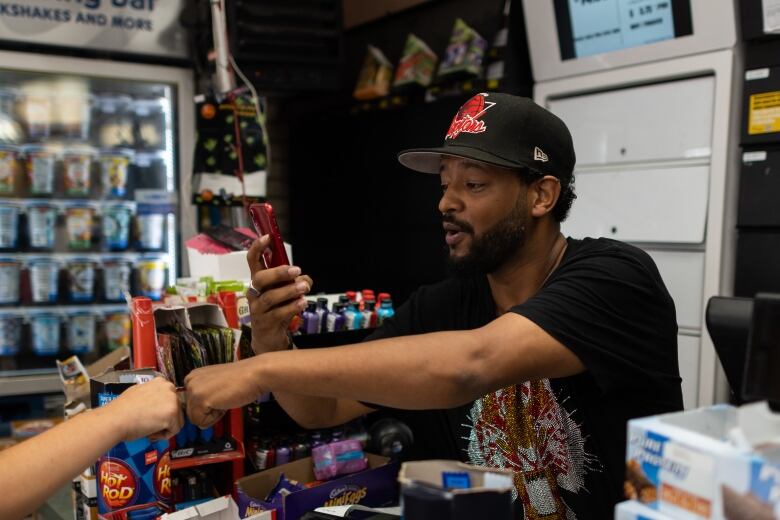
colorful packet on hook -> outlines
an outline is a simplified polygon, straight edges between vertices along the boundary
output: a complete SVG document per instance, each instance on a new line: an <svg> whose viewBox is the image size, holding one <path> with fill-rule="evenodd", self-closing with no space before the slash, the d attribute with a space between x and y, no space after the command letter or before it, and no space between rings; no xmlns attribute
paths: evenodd
<svg viewBox="0 0 780 520"><path fill-rule="evenodd" d="M434 75L437 62L437 56L428 46L425 42L413 34L409 33L404 48L403 55L397 68L393 85L395 88L414 85L425 87L430 85Z"/></svg>
<svg viewBox="0 0 780 520"><path fill-rule="evenodd" d="M368 100L388 95L391 79L392 81L392 65L379 48L368 44L367 50L353 95L354 98L360 100Z"/></svg>
<svg viewBox="0 0 780 520"><path fill-rule="evenodd" d="M459 76L465 77L470 76L481 76L482 63L487 47L487 41L478 33L458 17L455 22L446 52L439 68L438 77L446 76L450 77Z"/></svg>

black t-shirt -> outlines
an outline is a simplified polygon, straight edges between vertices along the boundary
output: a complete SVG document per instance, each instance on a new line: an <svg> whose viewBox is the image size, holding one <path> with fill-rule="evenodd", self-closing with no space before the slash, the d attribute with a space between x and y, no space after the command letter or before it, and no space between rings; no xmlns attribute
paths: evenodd
<svg viewBox="0 0 780 520"><path fill-rule="evenodd" d="M614 505L622 499L627 419L683 409L677 354L677 328L674 305L651 258L639 248L608 239L568 239L568 247L560 264L536 295L509 310L527 317L576 354L588 370L576 376L522 383L489 394L469 405L453 409L417 411L394 410L392 414L409 424L415 436L412 458L426 459L439 458L459 459L479 465L514 469L517 497L530 518L563 519L612 518ZM486 276L452 279L418 289L368 340L448 330L465 330L481 327L496 318L495 306Z"/></svg>

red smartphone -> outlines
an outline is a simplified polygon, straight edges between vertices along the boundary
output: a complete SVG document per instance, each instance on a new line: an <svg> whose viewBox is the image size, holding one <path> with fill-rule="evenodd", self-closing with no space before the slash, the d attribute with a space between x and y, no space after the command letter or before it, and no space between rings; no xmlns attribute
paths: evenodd
<svg viewBox="0 0 780 520"><path fill-rule="evenodd" d="M257 233L261 236L268 234L270 238L269 250L263 251L262 258L266 269L284 265L290 265L272 206L267 203L252 203L249 208L249 213Z"/></svg>

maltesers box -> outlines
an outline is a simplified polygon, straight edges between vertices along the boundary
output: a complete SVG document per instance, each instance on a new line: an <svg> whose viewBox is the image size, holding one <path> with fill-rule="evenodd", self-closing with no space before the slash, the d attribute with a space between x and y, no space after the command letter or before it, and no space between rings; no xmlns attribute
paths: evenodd
<svg viewBox="0 0 780 520"><path fill-rule="evenodd" d="M359 504L371 507L381 507L391 505L397 501L398 495L396 482L399 469L398 463L387 458L367 453L369 469L325 482L317 486L288 494L283 500L283 507L276 511L276 520L297 520L303 515L319 507L340 505ZM274 508L270 503L264 501L268 494L277 483L281 474L288 478L304 484L315 481L311 456L245 477L236 481L238 506L242 518Z"/></svg>
<svg viewBox="0 0 780 520"><path fill-rule="evenodd" d="M779 451L758 453L747 447L739 447L729 440L737 426L738 409L727 405L719 405L710 407L631 420L628 425L627 466L625 488L627 497L641 502L647 507L673 518L682 520L721 519L738 520L743 519L776 518L780 512L780 455Z"/></svg>

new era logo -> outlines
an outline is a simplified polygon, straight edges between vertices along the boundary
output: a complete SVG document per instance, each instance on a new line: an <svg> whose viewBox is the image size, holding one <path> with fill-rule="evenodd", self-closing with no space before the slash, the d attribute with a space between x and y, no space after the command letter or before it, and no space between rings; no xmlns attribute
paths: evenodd
<svg viewBox="0 0 780 520"><path fill-rule="evenodd" d="M535 147L534 152L534 159L535 161L548 162L549 160L548 156L538 147Z"/></svg>

